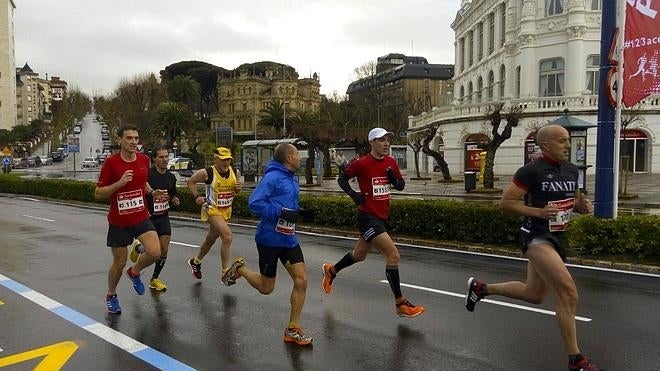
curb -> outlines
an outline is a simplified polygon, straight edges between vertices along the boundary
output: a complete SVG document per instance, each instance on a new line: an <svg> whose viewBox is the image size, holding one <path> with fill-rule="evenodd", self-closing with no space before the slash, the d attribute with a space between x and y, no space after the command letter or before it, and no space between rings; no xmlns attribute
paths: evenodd
<svg viewBox="0 0 660 371"><path fill-rule="evenodd" d="M393 241L398 245L403 245L408 248L419 248L423 246L433 248L453 250L457 252L488 254L509 258L525 259L522 253L515 247L508 248L438 240L421 239L403 236L403 237L392 236ZM619 270L629 272L660 274L660 266L611 261L602 259L584 258L573 256L567 258L567 263L592 267ZM311 225L297 225L297 231L340 237L358 239L359 232L346 229L335 229ZM107 211L108 205L93 204L82 202L70 202L34 196L7 194L0 193L0 197L27 197L39 199L52 203L91 209ZM200 226L206 228L196 213L170 212L170 218L185 221L200 221ZM229 225L244 226L257 226L259 220L233 217Z"/></svg>

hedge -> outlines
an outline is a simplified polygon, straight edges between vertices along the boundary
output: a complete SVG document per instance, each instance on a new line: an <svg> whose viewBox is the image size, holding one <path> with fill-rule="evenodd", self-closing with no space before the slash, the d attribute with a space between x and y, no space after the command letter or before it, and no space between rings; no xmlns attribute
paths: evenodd
<svg viewBox="0 0 660 371"><path fill-rule="evenodd" d="M395 234L448 241L510 246L515 248L521 217L504 214L493 202L439 200L394 199L392 203L390 225ZM660 257L660 215L636 215L632 216L622 216L614 220L597 218L589 216L581 216L572 220L567 237L569 248L576 253L586 255L613 254L643 257ZM94 200L95 183L87 181L37 178L22 178L11 174L0 176L0 192L5 193L41 196L54 199L69 200L107 204L105 200ZM332 227L355 227L355 207L350 198L343 196L301 194L300 207L316 210L316 216L311 224ZM233 215L242 218L254 218L247 206L248 192L240 192L234 200ZM178 211L197 213L199 208L193 201L187 188L179 188L181 202Z"/></svg>

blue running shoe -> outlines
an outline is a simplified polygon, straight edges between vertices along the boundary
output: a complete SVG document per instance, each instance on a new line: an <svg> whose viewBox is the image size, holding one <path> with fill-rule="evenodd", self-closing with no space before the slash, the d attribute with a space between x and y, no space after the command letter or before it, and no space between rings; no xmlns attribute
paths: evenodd
<svg viewBox="0 0 660 371"><path fill-rule="evenodd" d="M121 314L121 309L118 298L116 294L112 295L106 295L106 296L105 300L108 312L112 314Z"/></svg>
<svg viewBox="0 0 660 371"><path fill-rule="evenodd" d="M142 282L140 278L140 274L138 274L134 276L131 274L132 270L130 266L126 271L126 273L131 280L133 285L133 289L136 294L140 295L144 295L145 291L145 287Z"/></svg>

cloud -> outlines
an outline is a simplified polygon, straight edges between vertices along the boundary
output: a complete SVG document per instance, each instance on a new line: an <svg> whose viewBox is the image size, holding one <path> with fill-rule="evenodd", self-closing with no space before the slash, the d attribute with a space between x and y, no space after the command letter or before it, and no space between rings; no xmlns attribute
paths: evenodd
<svg viewBox="0 0 660 371"><path fill-rule="evenodd" d="M151 72L156 74L167 65L184 60L199 60L230 69L244 63L269 60L292 65L303 77L315 72L320 74L323 93L330 94L335 90L342 95L353 78L353 69L384 54L397 52L424 56L432 63L453 63L453 33L449 27L459 3L447 0L411 0L404 2L393 0L329 1L323 0L252 0L247 2L199 0L187 3L171 0L114 1L54 0L44 1L26 0L18 3L14 14L16 63L20 67L27 61L36 73L60 77L90 93L110 93L123 78Z"/></svg>

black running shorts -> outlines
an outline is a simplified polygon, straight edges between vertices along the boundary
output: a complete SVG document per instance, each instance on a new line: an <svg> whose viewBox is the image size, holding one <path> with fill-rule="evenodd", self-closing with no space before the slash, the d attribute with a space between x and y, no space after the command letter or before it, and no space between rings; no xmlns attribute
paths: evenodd
<svg viewBox="0 0 660 371"><path fill-rule="evenodd" d="M168 215L157 215L151 217L151 221L159 237L164 235L171 236L171 227L170 220Z"/></svg>
<svg viewBox="0 0 660 371"><path fill-rule="evenodd" d="M362 238L367 242L370 242L374 238L379 235L387 232L387 221L378 218L366 212L358 211L357 218L357 225Z"/></svg>
<svg viewBox="0 0 660 371"><path fill-rule="evenodd" d="M566 253L564 249L564 242L563 233L559 233L561 234L547 232L543 233L529 233L521 230L519 235L522 252L526 253L529 248L534 246L534 245L543 243L552 245L559 255L563 261L566 261Z"/></svg>
<svg viewBox="0 0 660 371"><path fill-rule="evenodd" d="M146 232L155 230L154 226L149 218L148 218L138 224L133 226L124 226L126 227L109 225L107 236L107 247L126 247L132 243L134 239Z"/></svg>
<svg viewBox="0 0 660 371"><path fill-rule="evenodd" d="M263 245L257 244L257 248L259 257L259 263L260 273L264 276L270 278L276 277L278 258L283 265L299 263L304 263L304 259L302 251L299 245L292 248L282 248L268 247Z"/></svg>

